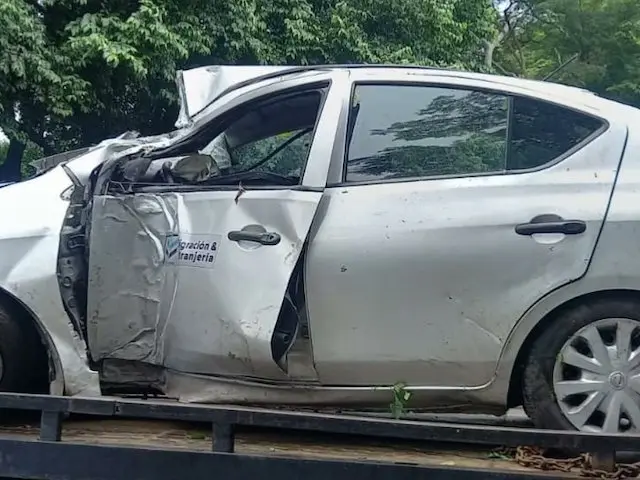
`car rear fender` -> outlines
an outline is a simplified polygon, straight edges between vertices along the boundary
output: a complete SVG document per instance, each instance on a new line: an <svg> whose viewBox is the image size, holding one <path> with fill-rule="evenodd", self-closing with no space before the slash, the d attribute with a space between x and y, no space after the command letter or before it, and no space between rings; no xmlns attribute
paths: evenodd
<svg viewBox="0 0 640 480"><path fill-rule="evenodd" d="M616 115L627 120L627 134L605 218L592 256L584 276L552 291L529 308L513 328L504 345L491 389L496 396L493 400L499 403L505 400L497 398L507 390L504 382L508 382L519 355L521 351L540 330L535 328L550 318L561 308L570 302L590 299L594 295L604 295L614 292L640 292L640 110L622 105L616 105L615 110ZM488 396L494 395L486 391Z"/></svg>

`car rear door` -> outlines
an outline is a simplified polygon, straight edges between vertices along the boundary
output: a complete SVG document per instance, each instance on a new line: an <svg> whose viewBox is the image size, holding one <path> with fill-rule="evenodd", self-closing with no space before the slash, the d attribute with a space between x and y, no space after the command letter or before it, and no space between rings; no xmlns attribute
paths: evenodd
<svg viewBox="0 0 640 480"><path fill-rule="evenodd" d="M96 360L115 359L145 362L188 373L287 379L286 345L279 345L274 333L289 281L306 242L307 235L325 186L331 147L348 86L345 74L336 73L311 80L282 81L239 102L225 118L232 118L235 110L240 111L225 132L242 138L243 129L265 129L272 123L295 124L297 99L305 95L321 94L315 126L307 137L310 141L307 160L300 165L299 185L285 186L276 182L258 187L239 183L229 186L202 186L184 189L171 185L154 186L153 190L129 194L105 194L94 197L90 241L88 314L88 332L91 355ZM279 102L290 102L282 108L291 108L273 118L261 117ZM254 151L265 151L259 140L249 145L249 163ZM270 175L279 172L269 170L270 161L263 171Z"/></svg>
<svg viewBox="0 0 640 480"><path fill-rule="evenodd" d="M586 272L605 217L627 133L626 125L591 107L574 107L560 94L532 97L530 91L478 81L440 76L432 80L396 77L383 82L383 75L356 82L344 168L340 164L326 192L306 260L307 301L316 370L323 385L391 385L403 381L413 386L462 388L482 386L491 380L505 341L518 319L538 300L560 286L579 279Z"/></svg>

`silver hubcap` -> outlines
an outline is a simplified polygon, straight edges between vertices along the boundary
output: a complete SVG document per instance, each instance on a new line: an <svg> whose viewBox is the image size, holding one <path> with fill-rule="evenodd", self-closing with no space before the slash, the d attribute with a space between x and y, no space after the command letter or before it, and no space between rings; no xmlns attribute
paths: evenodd
<svg viewBox="0 0 640 480"><path fill-rule="evenodd" d="M613 432L640 431L640 322L628 319L616 319L599 320L581 329L564 344L556 360L553 375L553 383L556 399L564 415L578 430Z"/></svg>

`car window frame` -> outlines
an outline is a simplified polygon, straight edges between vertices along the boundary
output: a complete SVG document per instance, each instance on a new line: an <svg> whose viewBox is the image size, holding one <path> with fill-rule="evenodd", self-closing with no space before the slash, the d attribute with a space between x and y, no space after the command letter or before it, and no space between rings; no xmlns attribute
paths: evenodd
<svg viewBox="0 0 640 480"><path fill-rule="evenodd" d="M327 187L345 187L426 181L499 176L528 174L546 170L564 161L608 131L610 127L610 123L606 118L573 106L568 105L524 93L517 93L504 89L487 87L462 83L450 83L445 80L438 79L423 81L395 79L391 80L356 80L352 82L349 95L345 102L345 113L340 130L341 134L341 152L334 151L334 157L340 156L340 165L339 169L340 181L327 183ZM523 98L556 106L600 121L603 126L562 154L543 164L529 169L508 170L493 172L480 172L476 173L394 178L377 180L353 181L346 181L349 151L347 135L351 112L350 110L357 87L363 85L386 86L410 86L479 92L506 97L508 101L507 116L507 124L506 167L509 164L513 118L513 104L515 98Z"/></svg>
<svg viewBox="0 0 640 480"><path fill-rule="evenodd" d="M332 79L325 79L264 94L241 103L229 109L211 121L217 123L216 131L220 134L236 121L240 119L253 107L277 98L293 96L316 92L321 96L311 135L311 143L297 185L243 185L243 190L307 190L303 184L305 175L311 156L311 148L316 139L316 134L332 84ZM238 190L237 185L216 185L212 184L205 187L196 185L186 185L178 191L223 190Z"/></svg>
<svg viewBox="0 0 640 480"><path fill-rule="evenodd" d="M176 143L153 153L153 158L159 158L174 155L175 150L188 141L193 141L197 135L201 135L208 130L221 133L236 119L241 117L245 111L253 106L277 97L301 94L308 92L318 91L321 96L318 111L312 132L312 140L299 183L295 185L243 185L243 190L279 190L316 191L319 189L305 185L305 175L310 162L312 148L331 90L335 84L335 79L329 75L322 78L309 78L299 79L295 82L285 82L289 85L269 85L262 90L253 91L233 99L224 105L216 114L212 115ZM160 193L167 192L188 193L206 191L238 191L238 185L221 185L211 184L207 185L187 184L160 184L136 187L131 194ZM103 193L100 188L94 188L94 195Z"/></svg>

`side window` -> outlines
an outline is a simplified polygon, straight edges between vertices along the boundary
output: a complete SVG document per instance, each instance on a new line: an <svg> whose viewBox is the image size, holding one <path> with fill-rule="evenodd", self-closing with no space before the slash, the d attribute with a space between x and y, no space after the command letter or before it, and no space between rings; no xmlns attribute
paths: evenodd
<svg viewBox="0 0 640 480"><path fill-rule="evenodd" d="M261 174L271 174L282 178L283 182L294 184L299 183L307 161L312 139L324 92L320 90L281 95L253 105L245 110L230 122L225 130L208 143L200 152L212 156L221 172L220 179L229 176L238 177L259 179Z"/></svg>
<svg viewBox="0 0 640 480"><path fill-rule="evenodd" d="M469 174L506 171L506 160L508 97L476 91L436 87L397 85L358 85L354 93L350 119L345 181L350 182L374 181L403 178Z"/></svg>
<svg viewBox="0 0 640 480"><path fill-rule="evenodd" d="M289 177L301 177L311 144L312 136L312 127L286 132L269 137L237 147L232 153L236 169L243 170L250 167L255 160L269 158L265 162L255 167L253 171L272 173Z"/></svg>
<svg viewBox="0 0 640 480"><path fill-rule="evenodd" d="M509 158L507 169L512 171L539 167L561 156L604 126L602 121L574 111L555 105L522 97L514 97L513 106L512 127Z"/></svg>

